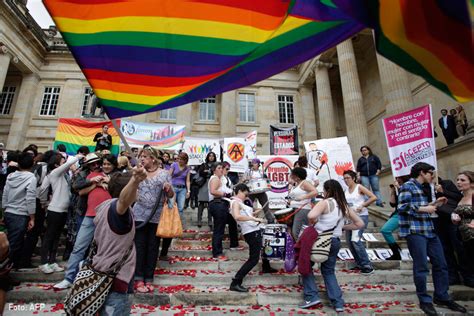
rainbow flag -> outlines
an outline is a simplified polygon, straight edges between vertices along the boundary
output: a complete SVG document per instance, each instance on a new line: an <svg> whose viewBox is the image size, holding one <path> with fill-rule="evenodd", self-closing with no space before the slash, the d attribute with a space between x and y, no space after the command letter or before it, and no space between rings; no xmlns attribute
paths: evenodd
<svg viewBox="0 0 474 316"><path fill-rule="evenodd" d="M361 30L363 26L338 8L329 0L43 0L70 49L101 102L110 118L126 117L174 107L227 91L247 86L281 72L314 57Z"/></svg>
<svg viewBox="0 0 474 316"><path fill-rule="evenodd" d="M112 154L117 155L119 154L120 146L120 139L117 132L110 121L104 122L91 122L80 119L70 119L60 118L58 124L54 145L54 149L59 144L63 144L66 146L66 150L69 155L75 155L80 146L87 146L91 152L95 151L96 144L93 140L96 134L102 131L103 125L108 125L109 127L108 133L112 136L112 146L111 150Z"/></svg>
<svg viewBox="0 0 474 316"><path fill-rule="evenodd" d="M458 101L463 103L474 99L474 47L473 34L474 0L332 0L334 4L363 24L374 29L377 49L379 53L409 71L422 77L431 84Z"/></svg>

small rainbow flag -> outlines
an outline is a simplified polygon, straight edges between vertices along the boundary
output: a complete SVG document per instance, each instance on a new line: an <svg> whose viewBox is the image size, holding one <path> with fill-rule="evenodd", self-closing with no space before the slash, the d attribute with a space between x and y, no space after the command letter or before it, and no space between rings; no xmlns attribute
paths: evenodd
<svg viewBox="0 0 474 316"><path fill-rule="evenodd" d="M112 146L111 150L112 154L117 155L119 154L120 146L120 139L117 132L110 121L102 122L91 122L80 119L70 119L60 118L58 125L54 144L54 148L56 148L58 144L63 144L66 146L66 150L69 155L75 155L80 146L87 146L91 152L95 151L96 144L93 140L96 134L102 131L103 125L108 125L109 127L108 133L112 136ZM119 120L117 124L120 124Z"/></svg>

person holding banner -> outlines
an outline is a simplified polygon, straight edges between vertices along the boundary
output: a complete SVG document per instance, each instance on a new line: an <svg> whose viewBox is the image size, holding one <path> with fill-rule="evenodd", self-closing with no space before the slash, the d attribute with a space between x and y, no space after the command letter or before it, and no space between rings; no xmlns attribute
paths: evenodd
<svg viewBox="0 0 474 316"><path fill-rule="evenodd" d="M199 204L198 207L198 225L199 229L202 225L202 216L204 208L208 207L208 224L212 229L212 218L208 206L209 199L208 182L212 174L211 169L212 165L216 162L216 155L214 152L210 152L206 155L205 162L201 164L198 170L198 176L195 180L196 184L200 186L198 197Z"/></svg>
<svg viewBox="0 0 474 316"><path fill-rule="evenodd" d="M369 147L365 145L360 148L360 151L362 155L358 160L356 170L359 177L363 186L368 189L370 188L377 198L376 205L382 207L384 206L382 200L382 198L379 187L379 176L382 166L381 162L378 156L374 155Z"/></svg>
<svg viewBox="0 0 474 316"><path fill-rule="evenodd" d="M357 175L353 170L346 170L343 174L343 178L348 188L345 192L346 199L349 205L359 216L363 220L365 224L363 228L359 230L346 232L346 238L357 265L352 270L361 270L361 273L365 275L372 274L374 271L363 242L362 241L362 236L365 228L367 227L369 216L367 207L377 200L376 196L370 191L362 185L356 183Z"/></svg>
<svg viewBox="0 0 474 316"><path fill-rule="evenodd" d="M275 222L275 218L268 206L269 202L266 192L261 192L263 193L252 194L248 197L253 201L258 200L263 209L267 223L271 224ZM250 182L261 180L266 178L265 174L260 170L261 162L258 158L254 158L251 162L251 167L246 171L244 179Z"/></svg>
<svg viewBox="0 0 474 316"><path fill-rule="evenodd" d="M209 180L209 212L212 216L214 224L212 239L212 253L213 257L218 259L227 260L223 253L223 247L222 245L226 224L230 225L229 226L230 249L239 247L238 238L237 224L232 216L229 212L229 203L227 199L232 196L232 190L226 187L221 179L223 175L223 163L215 163L212 167L213 174Z"/></svg>

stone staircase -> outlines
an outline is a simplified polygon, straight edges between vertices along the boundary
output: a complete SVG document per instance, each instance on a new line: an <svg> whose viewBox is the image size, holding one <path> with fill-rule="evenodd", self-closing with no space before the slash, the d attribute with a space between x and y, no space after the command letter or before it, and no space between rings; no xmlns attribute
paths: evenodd
<svg viewBox="0 0 474 316"><path fill-rule="evenodd" d="M323 281L316 269L316 277L325 307L319 306L310 310L303 310L296 308L303 300L302 289L297 272L285 273L283 267L283 262L272 262L273 267L280 270L276 274L262 274L260 264L244 279L244 285L250 287L250 293L238 293L227 290L232 278L248 256L247 246L242 239L238 250L226 250L227 261L218 261L212 258L210 248L212 234L206 225L200 229L196 225L197 210L187 209L186 214L187 229L181 238L174 240L169 252L170 262L159 261L155 276L155 293L134 295L134 314L178 315L207 315L238 314L261 315L334 314L327 301ZM417 299L413 282L411 261L372 261L376 270L374 274L366 276L350 270L354 262L338 260L337 265L337 278L343 290L346 304L346 314L375 315L385 314L394 315L422 315L421 310L416 306ZM56 273L45 275L36 270L11 273L15 278L21 280L22 284L9 293L7 299L6 315L30 315L34 313L63 313L62 304L65 295L65 291L55 291L51 288L54 283L63 279L63 273ZM474 289L463 286L453 286L449 288L453 297L468 308L474 316ZM371 220L367 231L375 236L378 241L366 241L367 249L387 248L375 222ZM31 308L31 303L42 303L47 304L35 310L20 310L26 307ZM452 315L449 311L438 307L440 313ZM406 248L405 241L400 241L401 248ZM38 258L34 257L33 263L38 265ZM229 244L225 239L224 248L228 248ZM348 247L343 239L342 247ZM432 291L433 287L431 283L427 287Z"/></svg>

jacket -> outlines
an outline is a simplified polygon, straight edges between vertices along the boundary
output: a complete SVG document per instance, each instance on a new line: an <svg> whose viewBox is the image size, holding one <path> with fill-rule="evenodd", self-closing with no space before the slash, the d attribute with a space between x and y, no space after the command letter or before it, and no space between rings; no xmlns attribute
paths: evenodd
<svg viewBox="0 0 474 316"><path fill-rule="evenodd" d="M313 245L316 241L318 237L318 233L312 224L305 229L297 242L295 246L295 251L296 258L298 265L298 270L301 275L306 276L312 273L311 252Z"/></svg>
<svg viewBox="0 0 474 316"><path fill-rule="evenodd" d="M382 166L380 159L375 155L371 155L366 158L362 156L358 159L356 171L360 173L361 176L372 176L376 174L377 170L381 170Z"/></svg>
<svg viewBox="0 0 474 316"><path fill-rule="evenodd" d="M450 180L439 180L439 183L443 189L443 193L436 192L436 198L442 197L446 197L448 199L447 203L442 205L437 208L437 214L441 217L445 218L451 221L451 213L453 213L457 206L459 201L461 200L463 196L461 192L457 188L455 184Z"/></svg>
<svg viewBox="0 0 474 316"><path fill-rule="evenodd" d="M2 198L2 206L7 209L4 211L12 214L28 216L34 214L36 210L36 194L37 190L36 183L36 178L33 173L26 171L15 171L13 174L8 175L4 189Z"/></svg>

